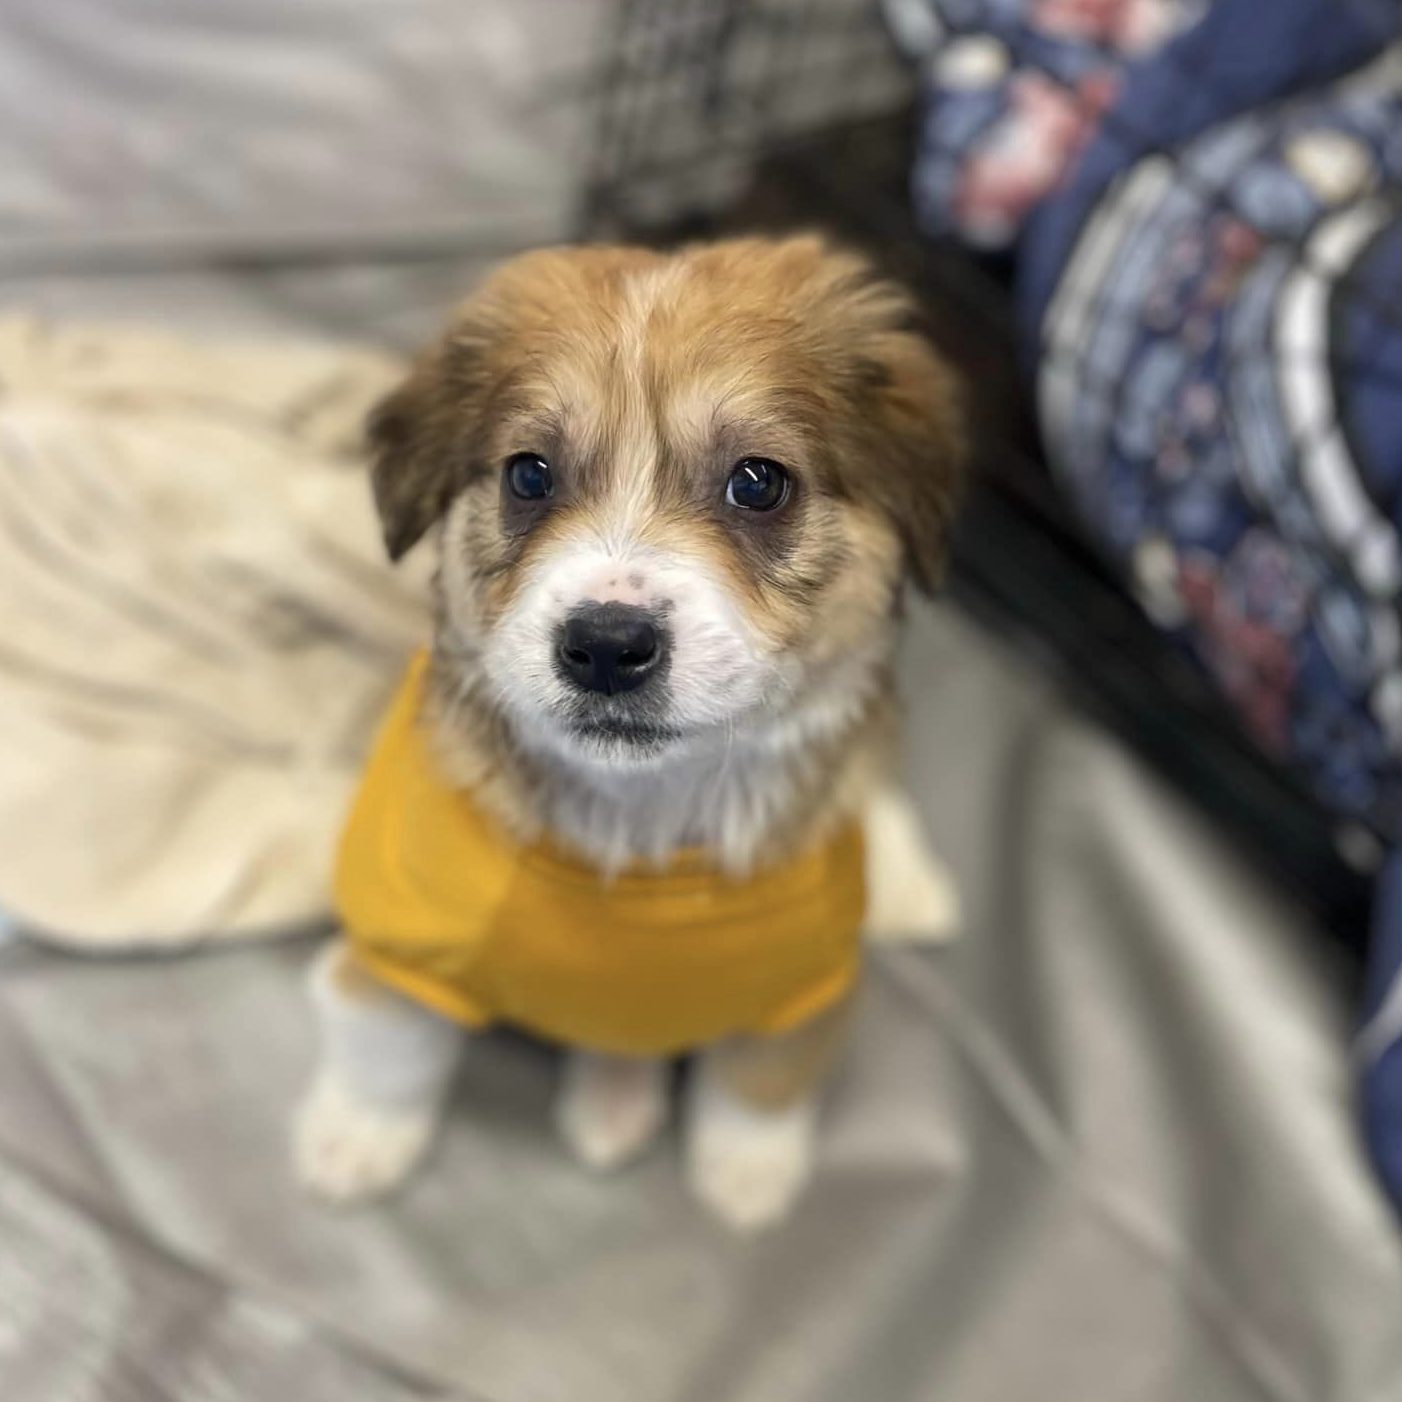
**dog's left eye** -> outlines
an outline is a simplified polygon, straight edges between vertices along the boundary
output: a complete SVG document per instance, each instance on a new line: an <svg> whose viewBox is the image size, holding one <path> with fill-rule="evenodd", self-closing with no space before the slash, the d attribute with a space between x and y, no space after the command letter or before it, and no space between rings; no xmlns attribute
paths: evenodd
<svg viewBox="0 0 1402 1402"><path fill-rule="evenodd" d="M512 494L523 500L539 500L550 496L553 491L553 477L549 464L538 455L530 453L520 453L511 457L506 464L506 478Z"/></svg>
<svg viewBox="0 0 1402 1402"><path fill-rule="evenodd" d="M727 484L725 499L728 505L751 511L765 512L774 510L784 502L789 492L789 476L785 468L771 460L755 457L746 457L738 462L733 469Z"/></svg>

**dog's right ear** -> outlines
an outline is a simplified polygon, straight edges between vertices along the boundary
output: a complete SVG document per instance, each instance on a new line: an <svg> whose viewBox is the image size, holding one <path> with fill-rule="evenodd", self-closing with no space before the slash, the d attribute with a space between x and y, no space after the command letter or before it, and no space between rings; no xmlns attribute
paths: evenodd
<svg viewBox="0 0 1402 1402"><path fill-rule="evenodd" d="M372 454L371 483L389 559L399 561L427 532L446 511L463 480L464 416L468 408L467 398L452 394L445 347L439 346L421 356L404 382L372 409L366 429Z"/></svg>

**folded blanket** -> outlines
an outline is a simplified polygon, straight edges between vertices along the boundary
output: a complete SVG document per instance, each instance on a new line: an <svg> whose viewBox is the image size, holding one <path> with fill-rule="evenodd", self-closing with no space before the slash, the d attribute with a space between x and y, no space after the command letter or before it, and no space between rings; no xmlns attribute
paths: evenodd
<svg viewBox="0 0 1402 1402"><path fill-rule="evenodd" d="M0 320L0 911L17 925L78 946L162 945L281 932L327 918L331 848L377 715L426 627L423 567L389 571L356 452L363 413L399 371L393 360L363 351L311 345L204 345L142 330L54 329L23 319Z"/></svg>
<svg viewBox="0 0 1402 1402"><path fill-rule="evenodd" d="M926 228L1016 250L1016 304L1049 459L1088 528L1156 622L1197 658L1267 755L1296 771L1340 822L1340 847L1362 866L1391 862L1379 887L1359 1050L1365 1130L1384 1180L1402 1210L1402 453L1396 429L1402 408L1402 141L1402 11L1385 0L889 0L895 14L928 10L923 55L927 80L913 195Z"/></svg>

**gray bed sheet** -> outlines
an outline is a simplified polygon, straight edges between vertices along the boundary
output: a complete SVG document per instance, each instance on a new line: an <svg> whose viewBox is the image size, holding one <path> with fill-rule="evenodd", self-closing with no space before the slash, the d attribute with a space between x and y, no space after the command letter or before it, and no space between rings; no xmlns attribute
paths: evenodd
<svg viewBox="0 0 1402 1402"><path fill-rule="evenodd" d="M818 1179L787 1224L752 1241L732 1237L701 1214L680 1185L674 1140L615 1178L586 1175L554 1143L547 1117L553 1056L521 1039L489 1037L468 1057L442 1146L400 1197L367 1211L332 1212L300 1196L288 1169L288 1110L309 1072L313 1044L301 986L311 944L293 943L171 959L81 960L14 939L0 948L0 1393L7 1402L458 1398L505 1402L1387 1402L1402 1398L1402 1257L1395 1228L1361 1158L1351 1117L1344 974L1306 918L1248 871L1207 821L1184 807L1027 668L949 609L920 608L905 652L909 775L936 844L958 871L966 912L964 938L946 950L883 950L873 957L852 1045L826 1106Z"/></svg>

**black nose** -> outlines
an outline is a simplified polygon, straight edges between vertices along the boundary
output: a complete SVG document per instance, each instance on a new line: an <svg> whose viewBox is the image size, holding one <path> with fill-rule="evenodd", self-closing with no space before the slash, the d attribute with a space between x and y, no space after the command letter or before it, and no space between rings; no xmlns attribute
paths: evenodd
<svg viewBox="0 0 1402 1402"><path fill-rule="evenodd" d="M570 615L562 629L558 651L559 664L564 674L580 688L610 695L635 690L656 672L663 655L663 640L649 614L636 606L611 603L585 605Z"/></svg>

